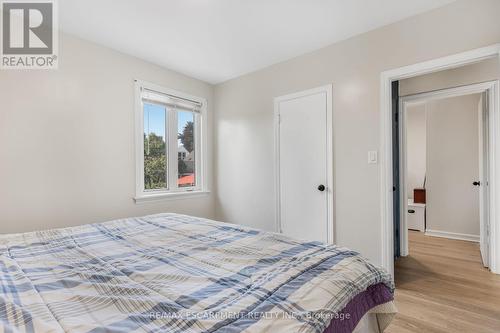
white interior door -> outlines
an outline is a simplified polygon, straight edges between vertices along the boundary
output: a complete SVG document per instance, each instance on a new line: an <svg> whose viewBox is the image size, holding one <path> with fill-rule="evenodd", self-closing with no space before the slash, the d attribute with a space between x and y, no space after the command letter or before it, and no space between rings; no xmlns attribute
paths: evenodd
<svg viewBox="0 0 500 333"><path fill-rule="evenodd" d="M483 93L479 102L478 112L479 138L479 167L480 205L480 251L484 267L489 267L489 178L489 152L488 154L489 148L488 112L487 93Z"/></svg>
<svg viewBox="0 0 500 333"><path fill-rule="evenodd" d="M331 150L331 86L329 86L281 97L276 99L277 129L278 183L278 222L281 232L295 238L325 242L333 242L332 233L333 226L331 220L332 191Z"/></svg>

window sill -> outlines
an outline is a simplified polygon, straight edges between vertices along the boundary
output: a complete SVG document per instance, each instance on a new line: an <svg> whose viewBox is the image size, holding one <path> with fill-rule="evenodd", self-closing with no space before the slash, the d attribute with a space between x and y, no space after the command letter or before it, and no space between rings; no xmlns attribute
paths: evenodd
<svg viewBox="0 0 500 333"><path fill-rule="evenodd" d="M158 193L146 194L134 198L135 203L138 204L150 202L165 201L173 200L188 199L194 198L205 197L209 195L211 191L186 191L182 192Z"/></svg>

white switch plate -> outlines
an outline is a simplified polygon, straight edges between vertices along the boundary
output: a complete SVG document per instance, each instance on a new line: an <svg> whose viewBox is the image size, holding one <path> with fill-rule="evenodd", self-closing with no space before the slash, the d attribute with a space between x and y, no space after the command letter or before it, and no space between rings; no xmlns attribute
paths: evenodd
<svg viewBox="0 0 500 333"><path fill-rule="evenodd" d="M378 160L378 155L377 151L369 151L368 154L368 164L377 164Z"/></svg>

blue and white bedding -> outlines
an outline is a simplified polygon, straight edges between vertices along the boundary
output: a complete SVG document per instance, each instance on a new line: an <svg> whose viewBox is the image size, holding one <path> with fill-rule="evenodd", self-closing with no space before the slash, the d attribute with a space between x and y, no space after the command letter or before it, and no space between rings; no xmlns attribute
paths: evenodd
<svg viewBox="0 0 500 333"><path fill-rule="evenodd" d="M281 235L230 224L175 214L161 214L69 228L0 236L0 332L273 332L323 332L335 316L357 295L373 285L383 283L392 292L394 287L390 275L371 264L353 251L315 242L301 242Z"/></svg>

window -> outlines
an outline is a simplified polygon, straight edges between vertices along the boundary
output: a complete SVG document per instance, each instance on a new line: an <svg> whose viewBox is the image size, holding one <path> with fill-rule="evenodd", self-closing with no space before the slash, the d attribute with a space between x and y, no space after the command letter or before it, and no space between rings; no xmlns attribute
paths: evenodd
<svg viewBox="0 0 500 333"><path fill-rule="evenodd" d="M206 103L204 99L177 92L148 83L137 81L136 86L137 158L137 177L136 201L156 199L195 194L206 193L206 186L204 186L204 152L203 145L205 141L201 134L207 133L203 128Z"/></svg>

